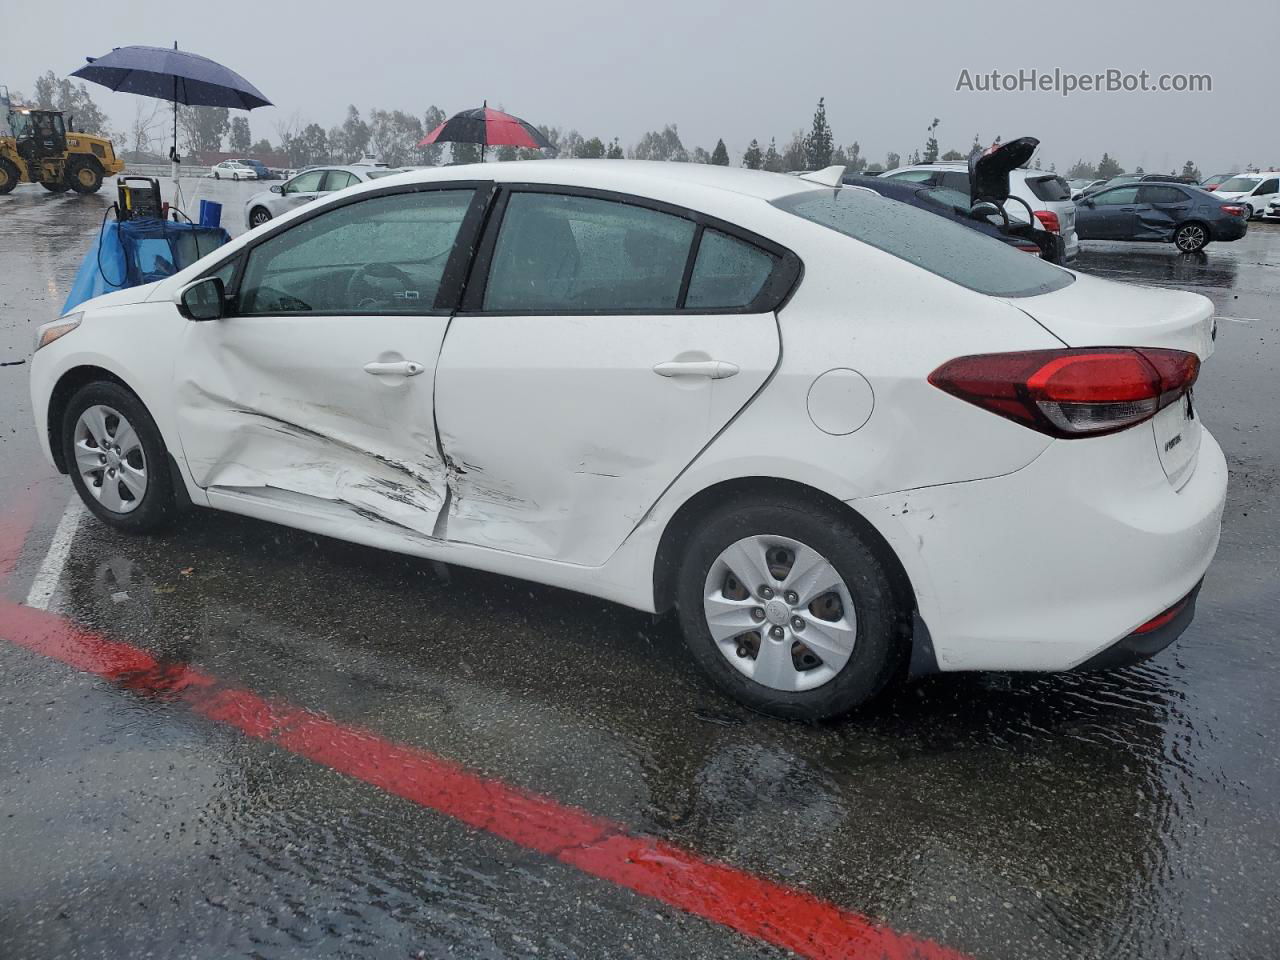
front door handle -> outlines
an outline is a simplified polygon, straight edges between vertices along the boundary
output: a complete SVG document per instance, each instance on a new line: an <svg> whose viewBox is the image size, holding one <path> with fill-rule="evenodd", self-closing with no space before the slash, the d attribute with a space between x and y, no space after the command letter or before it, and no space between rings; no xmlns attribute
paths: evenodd
<svg viewBox="0 0 1280 960"><path fill-rule="evenodd" d="M364 372L377 376L400 376L407 377L416 376L424 372L425 368L422 363L405 360L392 362L368 362L363 367Z"/></svg>
<svg viewBox="0 0 1280 960"><path fill-rule="evenodd" d="M731 377L739 373L740 368L736 365L726 361L706 360L704 361L669 361L656 364L653 368L654 372L665 377L692 376L699 376L714 379L721 379Z"/></svg>

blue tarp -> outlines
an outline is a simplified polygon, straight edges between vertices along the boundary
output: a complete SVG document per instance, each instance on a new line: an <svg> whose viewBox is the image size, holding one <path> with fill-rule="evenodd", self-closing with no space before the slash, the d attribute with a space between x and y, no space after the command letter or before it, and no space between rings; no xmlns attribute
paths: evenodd
<svg viewBox="0 0 1280 960"><path fill-rule="evenodd" d="M152 219L124 221L108 220L86 255L63 307L64 314L90 299L106 293L163 279L184 268L226 243L231 238L224 229Z"/></svg>

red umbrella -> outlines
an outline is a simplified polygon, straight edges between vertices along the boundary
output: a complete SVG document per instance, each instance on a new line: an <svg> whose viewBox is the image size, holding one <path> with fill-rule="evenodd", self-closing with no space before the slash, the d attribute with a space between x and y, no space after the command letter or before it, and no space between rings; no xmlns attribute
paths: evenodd
<svg viewBox="0 0 1280 960"><path fill-rule="evenodd" d="M539 149L553 146L539 130L520 118L490 108L486 105L480 108L474 108L457 113L432 131L418 143L419 147L441 142L475 143L483 147L504 145Z"/></svg>

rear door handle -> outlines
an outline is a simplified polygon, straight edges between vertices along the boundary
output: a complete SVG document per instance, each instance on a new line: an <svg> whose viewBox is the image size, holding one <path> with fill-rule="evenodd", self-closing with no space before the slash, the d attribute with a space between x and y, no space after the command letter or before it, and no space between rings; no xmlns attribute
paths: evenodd
<svg viewBox="0 0 1280 960"><path fill-rule="evenodd" d="M416 376L424 372L425 366L419 362L406 360L391 362L368 362L363 367L364 372L377 376L400 376L407 377Z"/></svg>
<svg viewBox="0 0 1280 960"><path fill-rule="evenodd" d="M721 379L731 377L739 373L740 369L737 365L726 361L707 360L705 361L669 361L656 364L653 368L654 372L665 377L690 376L700 376L712 379Z"/></svg>

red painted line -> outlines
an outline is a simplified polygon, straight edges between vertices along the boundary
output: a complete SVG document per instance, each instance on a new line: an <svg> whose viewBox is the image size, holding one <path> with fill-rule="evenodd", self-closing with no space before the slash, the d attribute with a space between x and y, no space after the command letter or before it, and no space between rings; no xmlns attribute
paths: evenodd
<svg viewBox="0 0 1280 960"><path fill-rule="evenodd" d="M502 838L630 890L812 960L968 960L964 954L925 939L899 933L864 916L733 867L716 863L658 839L633 833L623 825L475 773L454 762L421 749L388 741L369 731L343 725L323 715L221 683L216 677L187 664L165 664L140 647L111 639L52 614L0 600L0 638L140 695L179 702L199 715Z"/></svg>

